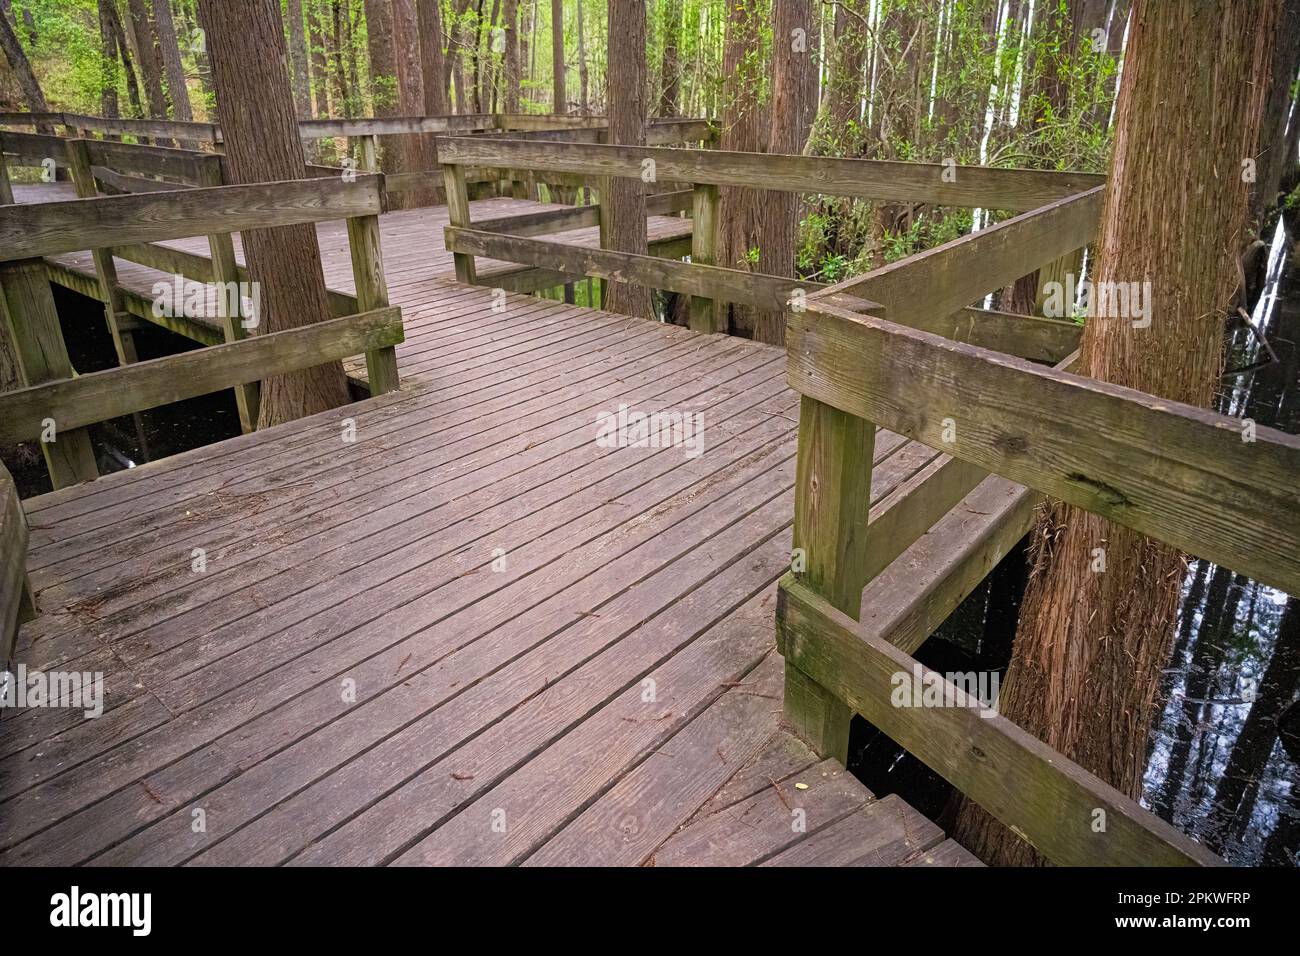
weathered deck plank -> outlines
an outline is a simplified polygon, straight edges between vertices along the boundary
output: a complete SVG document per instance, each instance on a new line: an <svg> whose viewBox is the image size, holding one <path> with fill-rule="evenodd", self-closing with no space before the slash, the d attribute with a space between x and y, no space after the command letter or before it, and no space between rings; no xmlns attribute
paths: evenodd
<svg viewBox="0 0 1300 956"><path fill-rule="evenodd" d="M19 634L19 656L33 666L102 669L110 676L102 718L35 709L7 715L0 729L0 863L530 863L904 863L943 836L895 797L881 802L780 731L781 660L773 653L772 585L788 566L798 400L785 386L781 350L512 294L497 312L489 289L465 287L420 271L441 238L410 221L386 243L391 301L403 308L408 340L397 349L405 390L26 501L32 541L31 572L43 614ZM672 448L599 447L595 416L624 404L640 409L702 412L705 424L703 454ZM933 462L936 452L883 431L876 436L870 500L880 503ZM809 814L806 830L791 829L780 795L791 796ZM728 841L739 815L759 836ZM190 570L194 547L205 549L207 571ZM341 440L345 418L355 423L355 442ZM204 810L206 832L194 833L195 810Z"/></svg>

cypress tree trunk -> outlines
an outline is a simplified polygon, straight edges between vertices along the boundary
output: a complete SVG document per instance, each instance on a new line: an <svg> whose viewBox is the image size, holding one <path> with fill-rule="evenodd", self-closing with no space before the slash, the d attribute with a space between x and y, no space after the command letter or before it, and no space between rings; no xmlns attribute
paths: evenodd
<svg viewBox="0 0 1300 956"><path fill-rule="evenodd" d="M1283 12L1273 56L1272 73L1261 133L1257 186L1255 192L1252 213L1257 221L1261 220L1265 211L1276 204L1285 171L1297 163L1293 142L1288 153L1288 124L1300 123L1300 117L1293 109L1291 92L1300 62L1300 0L1283 0Z"/></svg>
<svg viewBox="0 0 1300 956"><path fill-rule="evenodd" d="M520 55L520 44L518 28L518 0L504 0L502 11L502 26L505 46L504 51L502 77L502 110L506 113L519 113L521 76Z"/></svg>
<svg viewBox="0 0 1300 956"><path fill-rule="evenodd" d="M806 143L812 112L808 79L815 69L816 53L816 32L810 0L774 0L773 74L769 150L775 154L801 154ZM765 213L761 221L759 271L772 275L794 277L800 197L797 193L768 191L762 201ZM785 342L785 311L755 310L753 336L756 341L779 345Z"/></svg>
<svg viewBox="0 0 1300 956"><path fill-rule="evenodd" d="M101 115L108 119L120 117L117 82L118 74L118 50L116 37L113 31L109 8L112 0L98 0L97 7L101 44L101 86L100 105Z"/></svg>
<svg viewBox="0 0 1300 956"><path fill-rule="evenodd" d="M766 152L770 130L768 113L761 99L761 93L768 66L769 51L764 42L764 22L768 5L765 0L727 0L723 58L723 93L721 149L749 152ZM765 192L754 189L724 186L719 189L719 251L717 264L728 268L746 268L760 244L760 230ZM750 335L754 326L754 309L733 304L729 309L720 310L724 317L720 331L731 330Z"/></svg>
<svg viewBox="0 0 1300 956"><path fill-rule="evenodd" d="M236 5L224 0L200 0L200 12L207 30L207 42L222 121L226 165L231 183L241 184L306 178L305 160L286 68L286 50L278 0L250 0ZM330 315L315 225L301 225L245 231L241 234L249 273L260 286L261 311L259 333L270 333L326 320ZM348 395L343 365L336 361L299 372L273 377L262 382L259 429L346 404Z"/></svg>
<svg viewBox="0 0 1300 956"><path fill-rule="evenodd" d="M609 88L609 136L611 144L625 146L644 146L646 113L646 13L644 4L608 0L609 30L608 75L619 77ZM608 231L611 248L621 252L648 254L648 241L643 182L638 179L610 176L601 203L609 205ZM645 318L653 318L650 289L635 284L607 281L604 307L608 310Z"/></svg>
<svg viewBox="0 0 1300 956"><path fill-rule="evenodd" d="M0 9L0 47L12 71L17 78L31 112L49 112L44 95L27 56L10 22L11 13L9 0L0 0L4 7ZM40 132L50 134L54 131L48 126L37 127Z"/></svg>
<svg viewBox="0 0 1300 956"><path fill-rule="evenodd" d="M563 29L563 0L551 0L552 26L553 111L558 114L568 113L564 54L565 49Z"/></svg>
<svg viewBox="0 0 1300 956"><path fill-rule="evenodd" d="M1280 0L1224 0L1171 4L1140 0L1135 4L1097 253L1097 281L1151 282L1150 327L1137 329L1125 318L1090 317L1081 342L1080 373L1182 402L1208 406L1220 375L1225 312L1237 283L1237 261L1246 231L1248 185L1242 181L1242 160L1255 156ZM1148 737L1156 711L1161 673L1170 652L1184 563L1180 552L1059 502L1046 509L1035 533L1035 561L999 706L1005 716L1131 797L1140 793ZM954 836L988 863L1040 863L1028 846L969 801L960 812ZM1171 215L1168 184L1179 183L1180 208ZM1097 548L1104 549L1105 571L1093 572Z"/></svg>
<svg viewBox="0 0 1300 956"><path fill-rule="evenodd" d="M677 116L680 112L679 106L681 71L678 40L682 27L683 9L682 0L663 0L663 29L664 41L661 65L659 115L665 117Z"/></svg>
<svg viewBox="0 0 1300 956"><path fill-rule="evenodd" d="M152 0L161 56L165 70L168 93L172 108L172 119L187 122L192 121L193 115L189 99L188 90L169 0Z"/></svg>
<svg viewBox="0 0 1300 956"><path fill-rule="evenodd" d="M296 114L299 119L309 119L311 114L310 76L306 37L306 30L301 0L286 0L285 15L288 22L290 75Z"/></svg>
<svg viewBox="0 0 1300 956"><path fill-rule="evenodd" d="M419 116L425 112L421 41L418 18L413 0L392 0L393 43L398 84L398 114L408 116ZM405 172L431 171L436 167L433 134L404 134L396 138L400 169ZM437 200L436 187L431 184L427 187L405 193L402 197L402 208L431 205Z"/></svg>
<svg viewBox="0 0 1300 956"><path fill-rule="evenodd" d="M589 72L586 53L585 34L583 15L583 5L580 1L577 5L576 31L580 92L580 114L587 115L591 114L589 91Z"/></svg>
<svg viewBox="0 0 1300 956"><path fill-rule="evenodd" d="M168 106L162 83L162 60L146 0L128 0L131 32L135 40L136 52L151 117L161 119L168 118Z"/></svg>
<svg viewBox="0 0 1300 956"><path fill-rule="evenodd" d="M417 0L417 9L424 98L424 113L428 116L442 116L450 113L445 60L443 49L443 29L441 19L440 0Z"/></svg>

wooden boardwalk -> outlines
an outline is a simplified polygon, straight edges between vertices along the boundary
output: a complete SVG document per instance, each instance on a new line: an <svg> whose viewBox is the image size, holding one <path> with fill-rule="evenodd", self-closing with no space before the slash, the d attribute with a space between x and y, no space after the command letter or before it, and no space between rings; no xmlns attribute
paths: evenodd
<svg viewBox="0 0 1300 956"><path fill-rule="evenodd" d="M446 250L442 233L448 224L447 206L433 206L389 213L381 217L381 237L385 254L385 272L393 302L408 308L431 301L424 293L432 280L454 277L452 254ZM317 225L323 270L329 289L354 295L354 281L345 222L329 221ZM91 252L75 252L50 259L50 273L55 282L92 298L100 293ZM660 254L684 255L690 252L691 219L652 215L647 221L650 246ZM471 213L476 220L567 209L571 207L505 197L471 201ZM221 324L211 300L206 309L197 310L183 300L176 311L190 320L176 330L208 345L222 341ZM130 293L152 300L154 283L170 277L137 262L114 257L119 284ZM517 264L483 258L479 260L479 282L490 286L497 282L511 288L533 270ZM20 202L48 202L76 198L70 183L15 186L15 198ZM581 246L598 247L599 228L588 227L553 233L555 240ZM205 257L210 254L206 238L198 237L158 243L163 247ZM240 237L233 235L238 264L245 265ZM436 295L442 295L440 283L432 283ZM198 283L186 280L187 290Z"/></svg>
<svg viewBox="0 0 1300 956"><path fill-rule="evenodd" d="M774 651L774 584L789 565L798 410L780 349L512 294L496 313L491 290L440 278L441 232L401 212L383 217L388 286L408 329L398 353L404 390L29 500L30 570L43 614L20 632L17 660L32 668L104 672L107 684L104 716L37 708L6 715L0 727L0 861L6 864L425 863L468 864L946 864L974 862L897 796L877 800L833 761L820 762L782 727L782 660ZM938 552L981 534L1006 491L992 484L948 516L868 588L867 611L886 615ZM635 411L700 412L704 450L598 446L596 416L625 404ZM938 453L885 431L877 435L871 500L904 488ZM338 250L322 241L328 275L342 274Z"/></svg>

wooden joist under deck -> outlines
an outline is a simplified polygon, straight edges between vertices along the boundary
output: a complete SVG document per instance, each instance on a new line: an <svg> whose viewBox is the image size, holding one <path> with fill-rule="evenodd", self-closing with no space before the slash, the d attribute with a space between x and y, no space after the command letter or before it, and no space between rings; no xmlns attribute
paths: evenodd
<svg viewBox="0 0 1300 956"><path fill-rule="evenodd" d="M387 256L391 303L402 308L407 337L397 349L404 390L26 501L31 543L29 569L42 614L18 634L17 659L34 668L105 672L105 714L93 720L66 709L27 708L0 723L0 863L589 863L910 864L971 862L898 797L876 799L835 764L815 762L781 731L782 661L774 652L775 581L788 569L799 398L786 387L784 350L513 294L494 312L492 290L418 275L438 241L430 234L426 254L404 267ZM934 574L970 576L1017 514L1013 485L1004 498L946 516L935 528ZM629 409L703 415L702 447L602 447L596 416ZM876 436L871 500L882 508L942 456L883 430ZM886 574L869 586L864 606L883 606ZM937 606L956 595L930 585L916 597ZM744 841L714 840L743 827Z"/></svg>

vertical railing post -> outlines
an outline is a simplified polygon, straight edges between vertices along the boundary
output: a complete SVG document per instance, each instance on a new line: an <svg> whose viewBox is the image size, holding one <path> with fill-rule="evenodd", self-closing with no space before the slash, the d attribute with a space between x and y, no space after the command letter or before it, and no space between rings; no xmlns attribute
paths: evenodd
<svg viewBox="0 0 1300 956"><path fill-rule="evenodd" d="M693 205L691 262L716 266L719 240L719 187L713 184L694 184ZM689 327L694 331L710 333L720 331L721 304L715 300L694 295L690 300Z"/></svg>
<svg viewBox="0 0 1300 956"><path fill-rule="evenodd" d="M347 219L347 227L359 310L363 312L386 307L389 302L383 266L378 215L368 215ZM371 395L375 396L397 390L400 386L395 349L389 346L379 349L371 350L366 353L368 383Z"/></svg>
<svg viewBox="0 0 1300 956"><path fill-rule="evenodd" d="M866 584L866 550L875 428L872 423L805 396L801 400L795 502L793 569L801 582L855 620L860 616L862 591ZM827 690L788 661L785 665L785 713L795 728L821 756L846 761L852 710Z"/></svg>
<svg viewBox="0 0 1300 956"><path fill-rule="evenodd" d="M611 230L611 204L609 200L612 178L607 176L597 178L598 227L599 233L599 245L601 249L608 250L612 248ZM606 305L608 286L608 282L601 278L600 285L599 307L603 309Z"/></svg>
<svg viewBox="0 0 1300 956"><path fill-rule="evenodd" d="M361 167L365 172L378 172L378 136L374 134L360 136Z"/></svg>
<svg viewBox="0 0 1300 956"><path fill-rule="evenodd" d="M469 229L471 223L469 203L464 167L452 164L443 164L444 183L450 226ZM475 257L461 253L452 253L457 281L467 284L476 284L477 280Z"/></svg>
<svg viewBox="0 0 1300 956"><path fill-rule="evenodd" d="M130 328L135 322L127 312L118 279L114 260L110 246L92 250L92 256L100 288L100 298L104 305L105 316L120 366L136 363L138 356ZM86 141L82 139L70 139L64 143L73 182L78 198L94 198L97 194Z"/></svg>
<svg viewBox="0 0 1300 956"><path fill-rule="evenodd" d="M0 264L0 321L6 322L24 386L32 386L53 380L71 378L74 374L63 337L44 261L40 259L26 259ZM60 432L56 421L48 430L43 430L41 446L53 487L57 489L98 477L98 471L88 433L84 427ZM3 154L0 149L0 205L12 204L14 199Z"/></svg>
<svg viewBox="0 0 1300 956"><path fill-rule="evenodd" d="M208 235L212 269L211 281L215 284L215 298L224 339L228 343L238 341L248 336L243 323L243 316L240 272L230 232ZM260 383L254 382L238 386L234 390L242 433L256 431L260 408ZM214 156L200 163L198 174L200 187L218 187L224 183L220 157Z"/></svg>

